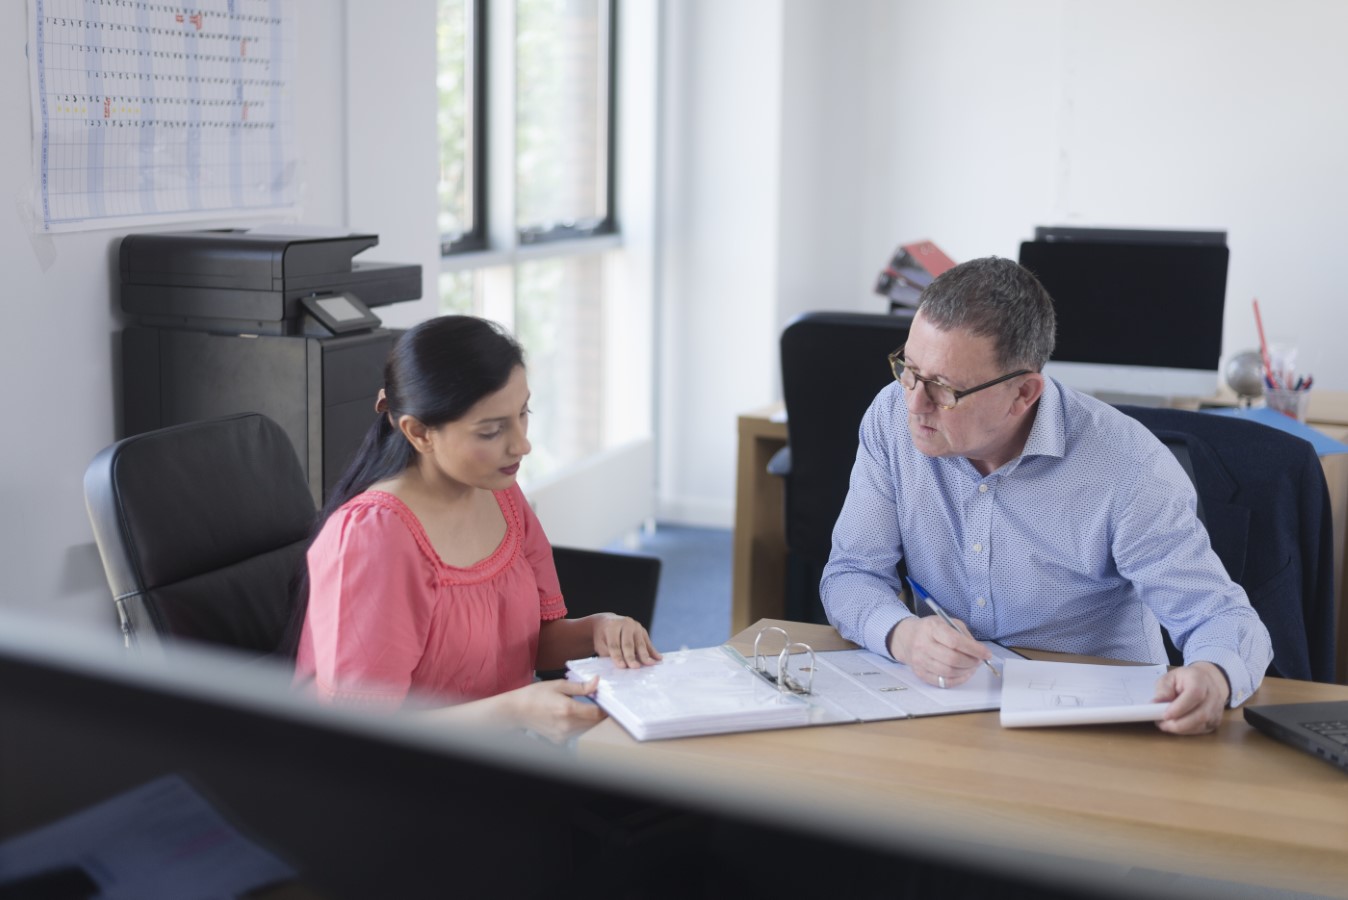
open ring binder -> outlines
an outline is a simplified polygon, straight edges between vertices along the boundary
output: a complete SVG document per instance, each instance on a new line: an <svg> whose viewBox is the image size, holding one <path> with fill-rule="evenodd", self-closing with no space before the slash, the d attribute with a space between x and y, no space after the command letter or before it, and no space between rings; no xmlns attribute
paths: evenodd
<svg viewBox="0 0 1348 900"><path fill-rule="evenodd" d="M880 720L998 708L1001 684L984 669L960 687L944 691L923 682L906 665L863 649L816 652L812 646L795 640L781 627L765 624L754 638L752 659L730 645L668 652L659 664L635 669L617 669L608 656L568 661L569 677L582 682L599 675L596 702L638 740L673 738L729 732ZM993 651L1002 657L1016 655L998 647Z"/></svg>

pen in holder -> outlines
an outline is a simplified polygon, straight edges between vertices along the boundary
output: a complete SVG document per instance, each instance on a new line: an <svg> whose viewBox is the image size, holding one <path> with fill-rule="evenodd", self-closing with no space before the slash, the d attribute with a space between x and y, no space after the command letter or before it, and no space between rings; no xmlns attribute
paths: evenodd
<svg viewBox="0 0 1348 900"><path fill-rule="evenodd" d="M1265 402L1268 407L1300 422L1305 422L1310 389L1313 380L1309 375L1298 374L1296 366L1298 352L1295 346L1270 345L1266 351L1263 384Z"/></svg>
<svg viewBox="0 0 1348 900"><path fill-rule="evenodd" d="M1266 385L1264 393L1266 405L1270 408L1298 421L1304 423L1306 419L1307 410L1310 393L1308 382L1299 388L1275 388Z"/></svg>

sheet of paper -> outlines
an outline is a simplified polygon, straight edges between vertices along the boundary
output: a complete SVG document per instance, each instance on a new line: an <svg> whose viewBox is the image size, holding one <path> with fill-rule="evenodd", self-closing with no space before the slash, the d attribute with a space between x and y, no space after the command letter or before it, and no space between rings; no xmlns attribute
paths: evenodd
<svg viewBox="0 0 1348 900"><path fill-rule="evenodd" d="M169 774L41 828L0 843L0 885L51 870L70 867L82 869L100 888L99 898L173 898L187 900L238 896L256 888L295 877L294 869L244 837L183 778Z"/></svg>
<svg viewBox="0 0 1348 900"><path fill-rule="evenodd" d="M925 683L907 666L866 650L823 651L815 655L818 665L814 690L820 703L845 711L850 719L865 721L902 717L997 709L1000 703L1001 681L986 667L979 667L969 681L958 686L945 689ZM1018 654L991 642L983 642L994 655L994 666ZM798 654L792 658L793 671L809 664ZM766 659L767 669L776 674L776 656Z"/></svg>
<svg viewBox="0 0 1348 900"><path fill-rule="evenodd" d="M1155 720L1160 718L1168 704L1152 702L1156 682L1166 671L1166 665L1131 666L1086 664L1015 659L1004 662L1001 722L1006 727L1084 724Z"/></svg>

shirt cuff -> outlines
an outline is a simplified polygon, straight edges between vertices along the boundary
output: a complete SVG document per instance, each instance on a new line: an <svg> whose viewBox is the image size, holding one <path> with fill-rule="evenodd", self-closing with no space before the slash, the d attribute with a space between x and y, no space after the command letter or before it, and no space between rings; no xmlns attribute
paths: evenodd
<svg viewBox="0 0 1348 900"><path fill-rule="evenodd" d="M877 606L867 620L863 629L863 641L866 649L890 659L894 658L889 648L889 637L895 627L904 619L913 617L913 613L896 600L894 604L885 604Z"/></svg>
<svg viewBox="0 0 1348 900"><path fill-rule="evenodd" d="M1209 646L1197 649L1191 657L1186 655L1185 664L1190 665L1199 662L1209 662L1218 667L1225 676L1230 688L1230 695L1227 705L1231 708L1239 707L1259 686L1258 682L1253 681L1244 660L1235 652L1218 646Z"/></svg>

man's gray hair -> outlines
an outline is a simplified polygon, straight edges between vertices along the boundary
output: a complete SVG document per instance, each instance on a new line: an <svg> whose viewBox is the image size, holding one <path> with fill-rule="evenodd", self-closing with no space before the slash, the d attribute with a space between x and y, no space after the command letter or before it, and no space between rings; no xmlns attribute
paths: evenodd
<svg viewBox="0 0 1348 900"><path fill-rule="evenodd" d="M993 338L999 366L1007 371L1025 367L1039 372L1049 359L1055 344L1056 318L1051 297L1035 276L1016 262L998 257L987 257L968 261L956 266L936 278L922 293L919 308L924 319L942 331L959 329L974 335Z"/></svg>

